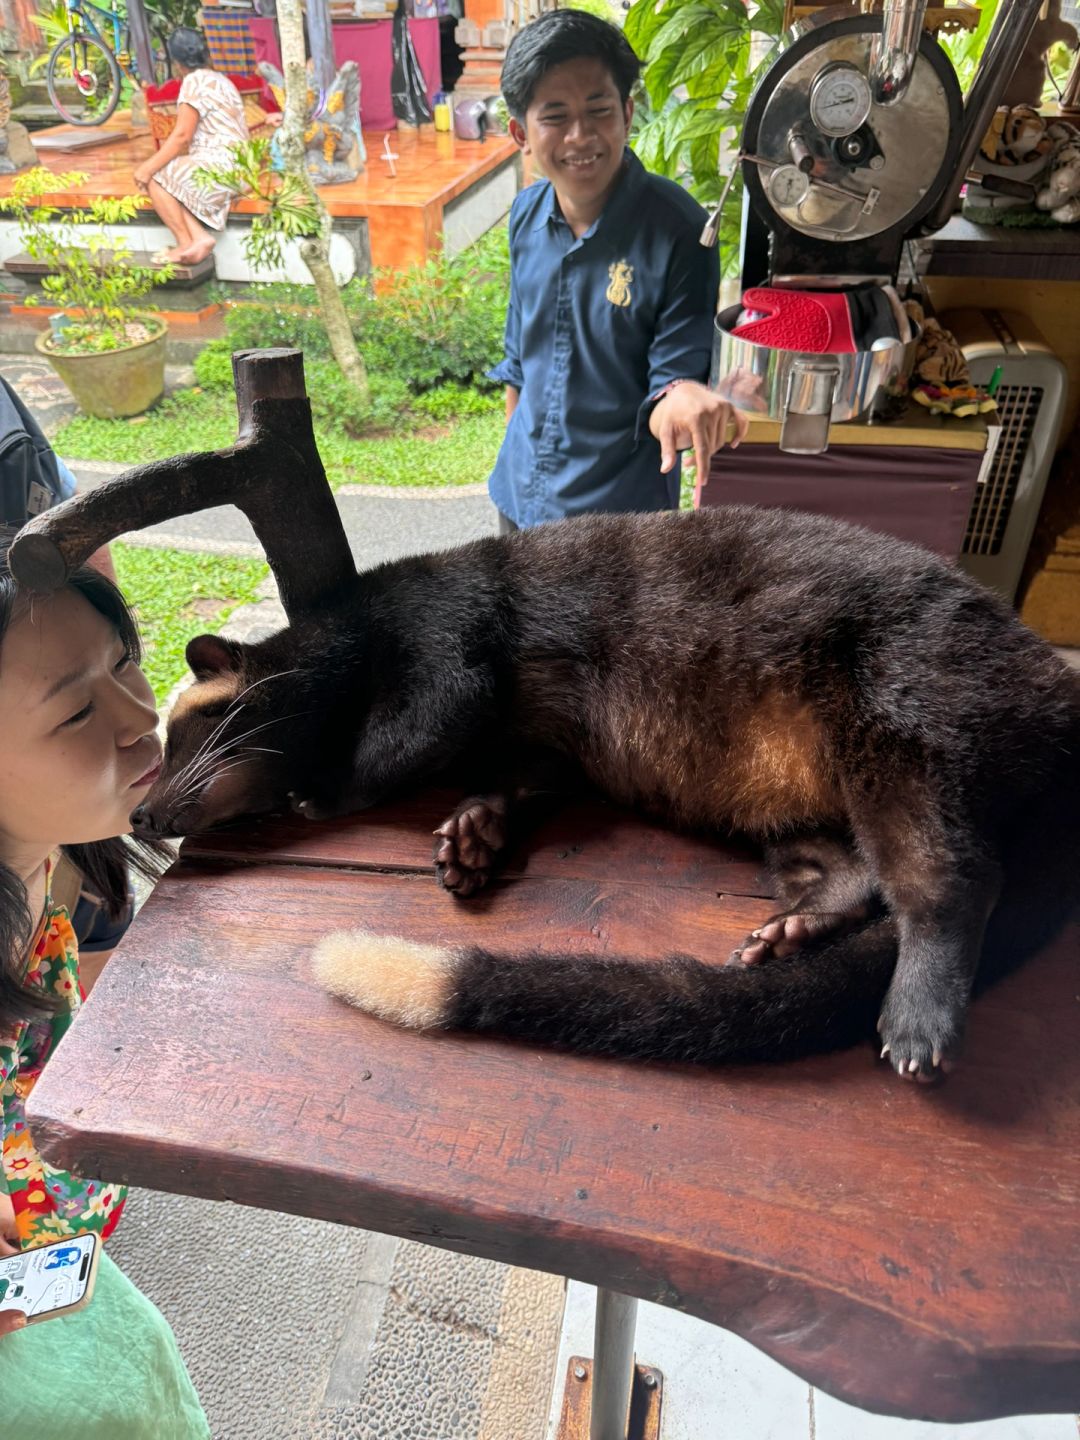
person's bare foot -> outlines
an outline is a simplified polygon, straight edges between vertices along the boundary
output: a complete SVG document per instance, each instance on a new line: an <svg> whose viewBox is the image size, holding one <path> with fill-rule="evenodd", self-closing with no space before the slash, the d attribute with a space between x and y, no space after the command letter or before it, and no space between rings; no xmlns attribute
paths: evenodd
<svg viewBox="0 0 1080 1440"><path fill-rule="evenodd" d="M180 264L193 265L200 263L208 257L214 249L216 242L214 238L207 236L204 240L200 240L180 251L177 257Z"/></svg>
<svg viewBox="0 0 1080 1440"><path fill-rule="evenodd" d="M151 257L152 264L163 265L167 263L181 263L185 247L176 246L155 251Z"/></svg>

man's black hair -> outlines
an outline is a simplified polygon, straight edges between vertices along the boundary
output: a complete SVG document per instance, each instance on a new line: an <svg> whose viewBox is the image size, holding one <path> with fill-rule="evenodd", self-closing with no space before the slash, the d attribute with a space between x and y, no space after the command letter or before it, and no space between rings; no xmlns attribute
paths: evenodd
<svg viewBox="0 0 1080 1440"><path fill-rule="evenodd" d="M510 44L501 72L501 91L511 116L522 123L537 86L547 72L557 65L580 58L596 58L610 71L624 105L641 70L641 63L622 32L616 25L584 11L561 9L547 12L518 32Z"/></svg>

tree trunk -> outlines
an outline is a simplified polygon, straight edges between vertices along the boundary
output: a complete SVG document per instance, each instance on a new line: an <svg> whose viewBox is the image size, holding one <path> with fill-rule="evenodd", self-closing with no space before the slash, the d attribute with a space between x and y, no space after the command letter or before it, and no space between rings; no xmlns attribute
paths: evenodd
<svg viewBox="0 0 1080 1440"><path fill-rule="evenodd" d="M344 304L330 265L329 254L332 221L307 170L303 136L307 120L307 79L300 0L278 0L277 13L286 96L284 117L281 129L281 150L287 170L299 180L309 197L318 219L318 232L301 243L300 254L312 277L332 353L342 372L366 402L369 395L367 372L356 345ZM325 4L327 0L311 0L315 4Z"/></svg>

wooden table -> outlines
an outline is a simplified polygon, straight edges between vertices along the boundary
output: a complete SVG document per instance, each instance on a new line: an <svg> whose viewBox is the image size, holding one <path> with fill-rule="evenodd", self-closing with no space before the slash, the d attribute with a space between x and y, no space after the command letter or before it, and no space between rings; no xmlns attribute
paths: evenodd
<svg viewBox="0 0 1080 1440"><path fill-rule="evenodd" d="M949 1421L1080 1408L1080 1064L1076 929L976 1004L966 1066L938 1091L902 1084L868 1047L794 1064L715 1071L624 1064L567 1056L494 1040L402 1033L330 999L309 981L309 946L326 929L357 925L414 938L658 956L672 948L719 960L771 909L750 854L672 834L588 801L553 816L510 857L502 879L475 901L459 903L435 887L428 861L431 829L448 811L449 797L429 794L344 823L274 823L185 845L183 861L162 880L32 1096L33 1128L53 1163L132 1184L295 1212L558 1273L679 1308L732 1330L830 1394L879 1412Z"/></svg>

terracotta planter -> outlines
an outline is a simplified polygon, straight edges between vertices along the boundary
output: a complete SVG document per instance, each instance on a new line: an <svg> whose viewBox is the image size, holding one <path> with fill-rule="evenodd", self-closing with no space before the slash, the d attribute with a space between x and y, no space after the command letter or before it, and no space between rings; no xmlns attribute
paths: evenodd
<svg viewBox="0 0 1080 1440"><path fill-rule="evenodd" d="M81 409L88 415L103 418L128 417L143 413L163 395L167 332L166 323L159 321L161 331L147 339L117 350L90 354L63 354L51 348L52 335L47 332L38 336L34 346L47 360L67 386Z"/></svg>

